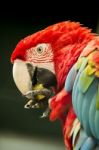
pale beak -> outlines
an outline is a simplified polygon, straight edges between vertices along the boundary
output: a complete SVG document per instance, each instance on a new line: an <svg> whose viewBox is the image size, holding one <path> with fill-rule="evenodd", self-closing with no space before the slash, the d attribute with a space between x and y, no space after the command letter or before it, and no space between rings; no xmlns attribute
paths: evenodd
<svg viewBox="0 0 99 150"><path fill-rule="evenodd" d="M40 68L36 66L33 66L33 64L18 59L14 61L13 70L13 78L16 85L19 90L22 94L23 95L29 99L35 99L33 98L37 95L45 95L46 98L50 96L48 95L51 95L52 91L52 87L55 87L56 85L56 77L54 73L49 70L45 68Z"/></svg>
<svg viewBox="0 0 99 150"><path fill-rule="evenodd" d="M14 61L13 68L13 78L16 85L20 92L21 92L24 96L27 92L32 90L32 84L31 77L28 70L27 65L24 61L18 59Z"/></svg>

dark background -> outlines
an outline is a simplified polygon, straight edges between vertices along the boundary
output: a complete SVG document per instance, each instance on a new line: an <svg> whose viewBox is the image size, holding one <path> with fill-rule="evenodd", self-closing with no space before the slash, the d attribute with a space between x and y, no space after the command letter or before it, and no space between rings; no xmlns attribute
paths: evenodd
<svg viewBox="0 0 99 150"><path fill-rule="evenodd" d="M92 28L93 33L98 31L98 22L99 14L98 5L97 1L95 1L91 4L90 5L91 2L87 5L81 1L79 3L79 7L78 4L75 4L75 7L71 0L70 3L61 5L61 1L58 7L56 2L55 6L54 6L48 2L46 2L46 6L42 6L38 1L38 4L31 4L28 6L29 2L28 1L24 7L24 3L20 6L19 2L15 3L12 8L8 6L7 8L7 4L1 7L3 8L0 13L0 131L3 132L12 132L24 135L31 135L45 136L54 137L60 139L61 142L62 140L62 135L61 126L59 122L60 121L53 122L53 123L46 119L43 120L38 118L41 114L41 110L27 110L23 108L24 104L25 104L24 99L21 95L19 91L17 89L13 81L12 74L12 65L10 62L10 57L13 50L18 42L23 38L31 34L52 24L63 21L69 20L74 21L78 21L85 26Z"/></svg>

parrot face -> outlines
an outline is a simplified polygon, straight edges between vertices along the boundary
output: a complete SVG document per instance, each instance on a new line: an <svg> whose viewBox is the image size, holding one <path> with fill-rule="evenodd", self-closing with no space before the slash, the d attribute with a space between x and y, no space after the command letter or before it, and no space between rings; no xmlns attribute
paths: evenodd
<svg viewBox="0 0 99 150"><path fill-rule="evenodd" d="M25 56L27 61L26 61L19 59L15 59L13 65L13 78L16 85L19 90L22 94L24 96L28 98L29 100L25 106L25 108L36 108L41 107L46 105L46 106L48 105L48 101L47 100L54 94L53 91L53 87L57 86L56 85L56 79L54 67L53 58L53 52L50 44L42 43L43 44L38 44L38 45L27 50Z"/></svg>

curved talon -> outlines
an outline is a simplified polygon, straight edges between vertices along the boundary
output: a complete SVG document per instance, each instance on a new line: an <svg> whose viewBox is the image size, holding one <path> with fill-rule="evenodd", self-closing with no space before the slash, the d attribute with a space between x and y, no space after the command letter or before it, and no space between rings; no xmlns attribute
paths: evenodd
<svg viewBox="0 0 99 150"><path fill-rule="evenodd" d="M30 106L29 108L26 104L24 107L26 109L30 109Z"/></svg>
<svg viewBox="0 0 99 150"><path fill-rule="evenodd" d="M29 100L25 105L24 108L28 109L32 107L33 104L33 100Z"/></svg>
<svg viewBox="0 0 99 150"><path fill-rule="evenodd" d="M41 117L40 115L40 118L46 118L47 116L43 113Z"/></svg>
<svg viewBox="0 0 99 150"><path fill-rule="evenodd" d="M37 102L36 104L31 106L31 108L40 108L39 104Z"/></svg>
<svg viewBox="0 0 99 150"><path fill-rule="evenodd" d="M40 118L44 118L48 117L48 116L50 112L50 110L48 106L47 108L43 114L42 113L42 117L41 115Z"/></svg>

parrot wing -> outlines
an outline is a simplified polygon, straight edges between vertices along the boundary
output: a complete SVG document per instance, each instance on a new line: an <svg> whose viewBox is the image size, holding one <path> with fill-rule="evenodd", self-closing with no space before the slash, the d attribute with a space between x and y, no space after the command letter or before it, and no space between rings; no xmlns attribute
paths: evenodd
<svg viewBox="0 0 99 150"><path fill-rule="evenodd" d="M98 127L99 121L99 37L97 37L88 44L81 54L78 60L74 65L69 72L68 76L67 76L64 89L68 92L72 92L72 96L73 108L77 116L77 118L73 120L72 125L72 127L69 133L69 135L72 141L72 146L74 150L79 150L81 147L81 150L90 150L94 148L98 149L99 137L99 131ZM71 121L70 117L67 116L67 119L68 117ZM68 130L68 125L67 127L67 132ZM66 129L66 125L65 123L65 127Z"/></svg>
<svg viewBox="0 0 99 150"><path fill-rule="evenodd" d="M80 121L81 125L84 130L84 131L88 137L86 141L85 145L82 146L82 150L85 149L89 150L96 144L96 140L98 144L99 142L99 102L99 37L97 37L97 38L90 42L89 43L82 53L77 62L73 67L74 67L77 72L77 74L75 78L72 90L72 98L73 106L77 116ZM91 147L88 147L88 145L91 145Z"/></svg>

